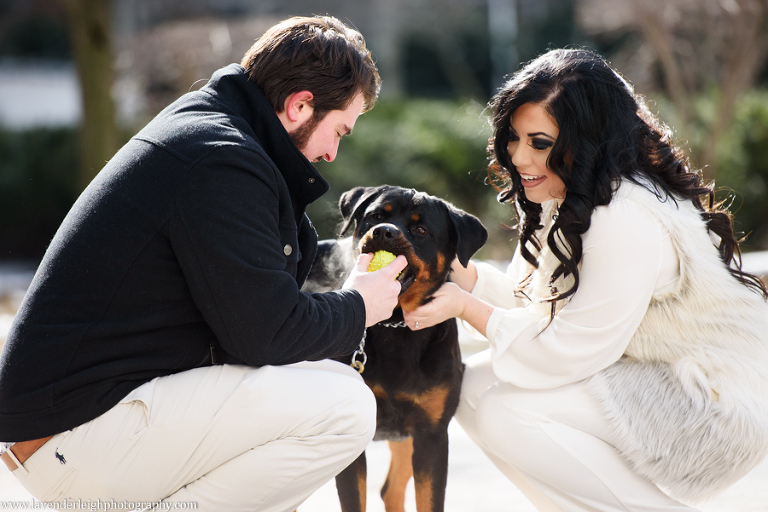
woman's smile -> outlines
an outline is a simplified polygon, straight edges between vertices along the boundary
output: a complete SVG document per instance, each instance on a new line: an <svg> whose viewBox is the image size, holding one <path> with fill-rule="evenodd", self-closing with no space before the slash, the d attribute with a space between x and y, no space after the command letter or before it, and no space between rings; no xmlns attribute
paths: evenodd
<svg viewBox="0 0 768 512"><path fill-rule="evenodd" d="M525 174L520 173L521 178L523 187L528 188L536 187L540 184L545 180L546 180L546 176L537 176Z"/></svg>

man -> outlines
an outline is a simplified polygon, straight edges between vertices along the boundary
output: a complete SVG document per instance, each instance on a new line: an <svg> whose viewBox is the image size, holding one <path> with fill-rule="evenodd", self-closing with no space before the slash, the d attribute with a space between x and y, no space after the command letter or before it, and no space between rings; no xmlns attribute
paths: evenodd
<svg viewBox="0 0 768 512"><path fill-rule="evenodd" d="M375 399L350 367L324 359L354 351L367 327L390 316L401 286L393 278L407 264L403 257L378 272L364 272L372 255L363 255L342 291L310 295L299 291L313 260L318 239L304 209L329 188L309 161L334 160L340 139L351 132L359 115L374 105L381 82L361 35L331 17L293 18L270 29L246 54L241 64L219 69L203 89L185 95L163 111L114 156L76 202L51 243L11 329L0 363L0 439L11 446L1 457L32 495L41 500L195 501L199 510L291 510L359 455L371 439L375 428Z"/></svg>

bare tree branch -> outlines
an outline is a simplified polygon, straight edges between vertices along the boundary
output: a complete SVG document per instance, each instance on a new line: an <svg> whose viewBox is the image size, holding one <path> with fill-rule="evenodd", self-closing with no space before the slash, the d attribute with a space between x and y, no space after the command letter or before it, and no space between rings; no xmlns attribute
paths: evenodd
<svg viewBox="0 0 768 512"><path fill-rule="evenodd" d="M717 160L718 141L733 121L733 112L741 96L755 85L756 78L768 59L768 0L581 0L580 5L580 18L586 30L596 36L621 32L638 36L639 46L629 54L642 53L643 48L649 49L652 56L651 66L639 71L635 65L628 70L628 77L634 81L633 74L641 76L639 82L653 85L666 93L674 105L680 125L676 127L689 135L693 132L693 123L704 124L704 136L699 139L698 165L709 166L708 173ZM715 116L711 119L696 119L694 104L698 95L714 88L718 90Z"/></svg>

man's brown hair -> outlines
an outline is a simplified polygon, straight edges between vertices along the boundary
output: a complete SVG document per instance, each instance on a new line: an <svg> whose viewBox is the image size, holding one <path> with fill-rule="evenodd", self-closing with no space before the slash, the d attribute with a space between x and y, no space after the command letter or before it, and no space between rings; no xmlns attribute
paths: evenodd
<svg viewBox="0 0 768 512"><path fill-rule="evenodd" d="M249 77L265 94L276 112L282 112L286 98L296 92L307 90L313 93L312 105L316 115L323 115L332 110L342 110L347 107L358 93L362 91L364 98L364 112L372 109L380 91L380 76L362 35L331 16L292 17L274 26L258 39L244 56L241 65L249 72Z"/></svg>

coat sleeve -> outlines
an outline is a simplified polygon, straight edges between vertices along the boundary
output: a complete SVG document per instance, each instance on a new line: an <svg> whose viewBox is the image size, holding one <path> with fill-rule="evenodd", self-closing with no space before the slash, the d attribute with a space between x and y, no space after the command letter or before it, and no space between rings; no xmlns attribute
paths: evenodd
<svg viewBox="0 0 768 512"><path fill-rule="evenodd" d="M638 205L623 201L614 201L609 205L595 210L589 230L583 237L583 256L578 290L548 326L549 316L541 313L542 309L533 307L511 308L496 308L489 319L487 334L492 347L493 368L499 378L521 387L532 389L552 388L581 380L611 365L621 357L644 315L655 290L665 283L668 273L661 270L674 267L674 255L668 235L651 214Z"/></svg>
<svg viewBox="0 0 768 512"><path fill-rule="evenodd" d="M297 228L286 185L273 165L257 152L233 145L214 151L192 170L184 190L175 199L175 210L170 227L170 237L196 305L213 331L224 351L249 365L286 364L304 360L316 360L352 352L364 333L365 313L362 297L354 290L309 295L300 291L294 275L297 261L301 256L297 243Z"/></svg>

